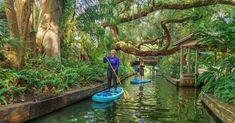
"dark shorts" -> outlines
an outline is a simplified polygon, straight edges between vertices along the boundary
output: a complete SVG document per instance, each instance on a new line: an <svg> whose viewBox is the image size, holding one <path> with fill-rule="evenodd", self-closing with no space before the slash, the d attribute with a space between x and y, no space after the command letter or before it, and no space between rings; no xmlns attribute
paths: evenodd
<svg viewBox="0 0 235 123"><path fill-rule="evenodd" d="M139 72L141 76L144 76L144 69L140 69L140 71Z"/></svg>

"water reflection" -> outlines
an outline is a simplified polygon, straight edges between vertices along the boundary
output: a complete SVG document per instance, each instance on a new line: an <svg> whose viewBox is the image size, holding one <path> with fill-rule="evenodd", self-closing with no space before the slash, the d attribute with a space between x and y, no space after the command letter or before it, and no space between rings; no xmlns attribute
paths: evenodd
<svg viewBox="0 0 235 123"><path fill-rule="evenodd" d="M215 122L212 117L211 117L203 111L201 105L197 105L197 91L192 88L177 88L165 80L161 78L157 78L150 83L137 85L131 85L130 82L131 78L125 82L124 87L126 91L128 91L132 98L131 100L125 101L121 99L115 102L109 103L95 103L90 100L86 100L82 102L73 105L65 108L56 112L40 118L29 122L36 123L68 123L72 122L81 123L117 123L126 123L130 122L145 123L207 123L211 123Z"/></svg>
<svg viewBox="0 0 235 123"><path fill-rule="evenodd" d="M92 108L95 109L105 109L109 107L113 106L114 102L106 103L104 103L92 102Z"/></svg>

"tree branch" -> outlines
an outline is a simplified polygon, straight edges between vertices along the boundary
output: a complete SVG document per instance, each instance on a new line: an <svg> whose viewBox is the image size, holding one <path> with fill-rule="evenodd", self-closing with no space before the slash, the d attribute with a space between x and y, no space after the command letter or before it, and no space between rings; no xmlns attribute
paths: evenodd
<svg viewBox="0 0 235 123"><path fill-rule="evenodd" d="M190 19L190 17L185 17L181 19L173 19L165 20L161 21L161 25L163 29L166 36L167 40L165 47L162 49L166 49L165 50L169 48L171 43L171 36L169 31L166 25L166 24L173 23L181 23Z"/></svg>
<svg viewBox="0 0 235 123"><path fill-rule="evenodd" d="M104 23L100 25L104 28L109 27L114 38L114 41L117 42L118 42L119 39L118 38L119 33L118 30L117 26L112 25L108 23Z"/></svg>
<svg viewBox="0 0 235 123"><path fill-rule="evenodd" d="M169 31L166 25L166 24L173 23L181 23L190 19L190 17L185 17L181 19L170 19L161 21L161 25L163 29L167 39L165 47L161 50L155 51L142 51L140 50L140 46L144 44L151 44L153 45L160 41L164 37L161 37L157 39L147 41L143 41L136 44L136 45L122 41L119 41L118 36L118 30L117 26L114 26L107 23L103 23L102 26L105 27L109 27L111 31L115 41L116 48L122 50L123 52L139 56L150 56L165 55L169 55L174 53L179 50L179 47L174 47L171 49L167 49L170 47L171 41L171 36Z"/></svg>
<svg viewBox="0 0 235 123"><path fill-rule="evenodd" d="M179 47L177 47L177 46L170 49L165 50L165 49L157 51L143 51L139 49L132 45L132 44L121 41L120 41L116 43L115 44L117 49L118 49L126 53L131 54L138 56L159 56L170 55L176 52L181 48Z"/></svg>
<svg viewBox="0 0 235 123"><path fill-rule="evenodd" d="M148 14L158 10L168 9L179 10L183 10L188 9L201 7L206 6L218 4L221 4L235 6L235 2L234 2L230 0L202 0L198 1L190 3L170 3L172 4L161 3L155 4L157 3L153 3L152 7L151 7L140 12L136 14L131 15L126 17L123 17L119 18L119 22L122 23L128 22L134 20L147 16Z"/></svg>
<svg viewBox="0 0 235 123"><path fill-rule="evenodd" d="M163 35L162 37L149 40L145 41L138 42L135 46L136 46L139 50L141 46L145 44L149 44L153 45L156 44L160 44L163 40Z"/></svg>

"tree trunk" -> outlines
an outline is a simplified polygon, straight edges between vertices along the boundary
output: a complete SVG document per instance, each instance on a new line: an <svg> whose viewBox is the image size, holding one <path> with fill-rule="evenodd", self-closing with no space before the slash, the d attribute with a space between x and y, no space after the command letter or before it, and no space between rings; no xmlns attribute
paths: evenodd
<svg viewBox="0 0 235 123"><path fill-rule="evenodd" d="M40 9L41 7L39 18L39 23L38 32L36 38L36 42L39 49L42 53L44 53L47 58L50 57L54 57L58 59L60 58L60 47L59 28L60 19L61 9L61 1L59 0L40 0Z"/></svg>
<svg viewBox="0 0 235 123"><path fill-rule="evenodd" d="M26 48L30 53L34 54L35 52L35 30L34 32L35 24L35 5L34 0L15 0L16 12L18 27L21 40L23 40Z"/></svg>
<svg viewBox="0 0 235 123"><path fill-rule="evenodd" d="M14 1L12 0L6 0L4 1L5 5L6 17L7 17L8 25L10 34L10 38L14 39L13 40L17 41L17 43L22 44L20 38L20 37L17 21L16 12L14 8ZM23 66L23 50L22 45L18 45L18 47L14 48L11 57L9 56L7 56L11 58L8 58L9 60L12 64L12 66L18 69L21 69Z"/></svg>

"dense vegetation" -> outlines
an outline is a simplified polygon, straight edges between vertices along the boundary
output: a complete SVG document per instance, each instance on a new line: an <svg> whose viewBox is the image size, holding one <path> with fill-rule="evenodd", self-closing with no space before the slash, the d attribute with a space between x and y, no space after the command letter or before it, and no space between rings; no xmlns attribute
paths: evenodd
<svg viewBox="0 0 235 123"><path fill-rule="evenodd" d="M64 50L61 50L61 58L58 62L58 59L53 57L47 58L46 59L45 54L35 54L20 43L9 37L9 28L7 27L7 23L4 19L0 19L1 23L0 38L0 57L1 61L0 74L0 100L1 104L6 104L40 99L41 98L46 98L53 95L59 94L65 91L86 86L92 85L92 84L106 80L106 72L107 64L102 64L102 57L109 55L110 50L114 48L109 41L110 39L104 36L98 37L100 42L98 47L97 40L93 40L91 35L89 33L81 31L80 36L80 42L76 38L76 33L68 31L76 28L77 19L70 23L68 22L70 17L72 16L75 10L71 11L70 7L74 7L74 2L69 1L64 1L64 5L63 12L61 16L61 30L66 33L62 35L63 39L61 47ZM23 69L19 70L12 68L12 65L9 61L13 56L10 51L13 47L18 48L25 48L24 65ZM130 72L131 68L127 66L128 62L124 62L133 56L126 57L124 53L117 53L121 60L121 65L119 71L120 76L124 75ZM38 5L36 8L37 14L39 11ZM3 9L5 8L1 6Z"/></svg>
<svg viewBox="0 0 235 123"><path fill-rule="evenodd" d="M221 99L230 103L234 103L235 92L234 79L235 25L234 0L172 0L170 1L158 0L64 0L60 1L56 0L45 0L44 2L33 0L29 1L13 0L0 0L0 12L5 13L5 19L0 19L0 96L1 104L13 103L22 100L28 96L58 94L72 88L85 86L98 80L104 80L105 69L108 65L102 64L102 57L106 55L112 49L116 49L121 60L121 67L118 74L123 75L130 71L129 63L137 56L154 56L158 57L160 61L159 65L162 73L179 78L179 47L174 45L175 42L192 33L195 40L202 39L200 44L207 46L206 53L199 53L200 60L199 66L209 70L199 76L196 86L202 87L204 92L210 92ZM207 52L217 52L216 64L212 64L213 55ZM195 53L191 52L193 58ZM22 99L18 99L21 95ZM193 69L194 64L191 64Z"/></svg>

